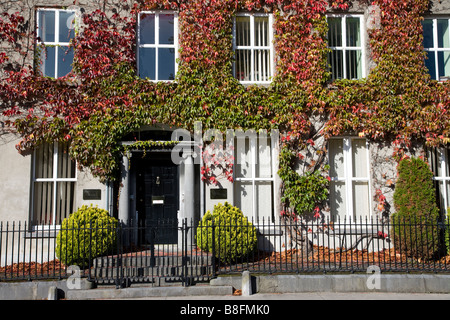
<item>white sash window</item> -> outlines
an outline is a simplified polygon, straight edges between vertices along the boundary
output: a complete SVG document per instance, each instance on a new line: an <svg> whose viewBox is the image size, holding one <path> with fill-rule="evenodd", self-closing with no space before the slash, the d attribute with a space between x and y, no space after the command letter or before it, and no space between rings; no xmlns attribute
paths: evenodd
<svg viewBox="0 0 450 320"><path fill-rule="evenodd" d="M425 64L428 69L432 79L439 80L443 80L450 77L450 32L449 28L450 22L450 18L425 18L422 23L423 27L423 43L426 54Z"/></svg>
<svg viewBox="0 0 450 320"><path fill-rule="evenodd" d="M235 55L235 61L233 67L234 77L243 83L259 83L263 84L270 83L274 72L273 34L273 18L271 14L242 13L237 15L234 20L233 37L233 44Z"/></svg>
<svg viewBox="0 0 450 320"><path fill-rule="evenodd" d="M236 134L236 138L234 143L235 155L234 182L234 197L235 205L241 209L245 215L257 221L263 219L267 222L273 222L275 217L275 179L277 172L277 153L278 135L269 136L265 134L258 134L255 132L249 135L247 131L246 134Z"/></svg>
<svg viewBox="0 0 450 320"><path fill-rule="evenodd" d="M178 14L175 12L165 11L157 12L140 12L138 19L138 33L137 37L138 43L138 73L141 78L147 78L153 81L169 81L174 80L177 72L177 65L176 61L178 57Z"/></svg>
<svg viewBox="0 0 450 320"><path fill-rule="evenodd" d="M347 221L352 221L356 218L371 216L370 185L369 152L368 143L365 139L349 137L343 138L334 138L329 140L329 153L330 175L331 180L330 187L330 199L331 215L332 219L347 219Z"/></svg>
<svg viewBox="0 0 450 320"><path fill-rule="evenodd" d="M75 24L76 12L70 10L48 9L37 9L37 30L40 65L40 69L43 75L54 78L62 77L71 72L74 55L73 50L69 45L75 34Z"/></svg>
<svg viewBox="0 0 450 320"><path fill-rule="evenodd" d="M67 145L61 143L45 144L36 149L33 156L33 173L32 196L32 225L54 225L58 224L71 213L75 211L75 184L77 180L76 175L76 166L74 161L70 158Z"/></svg>
<svg viewBox="0 0 450 320"><path fill-rule="evenodd" d="M328 46L331 51L328 56L328 60L331 70L332 80L339 79L360 79L365 77L364 41L364 33L362 32L363 20L363 15L328 15L327 18L329 28L328 35Z"/></svg>

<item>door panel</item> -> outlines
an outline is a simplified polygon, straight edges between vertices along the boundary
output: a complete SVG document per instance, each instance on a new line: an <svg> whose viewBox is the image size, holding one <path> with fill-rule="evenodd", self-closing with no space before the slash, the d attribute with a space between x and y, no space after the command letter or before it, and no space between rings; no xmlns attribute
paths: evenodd
<svg viewBox="0 0 450 320"><path fill-rule="evenodd" d="M178 168L170 159L155 160L148 157L143 159L136 159L136 173L137 207L139 223L146 226L145 232L140 236L141 244L164 244L177 243L177 216L179 201L179 185Z"/></svg>

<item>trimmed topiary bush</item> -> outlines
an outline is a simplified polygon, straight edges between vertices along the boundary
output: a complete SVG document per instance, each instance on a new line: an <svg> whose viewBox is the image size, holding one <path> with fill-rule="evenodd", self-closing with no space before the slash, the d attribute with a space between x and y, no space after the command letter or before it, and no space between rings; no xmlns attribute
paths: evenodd
<svg viewBox="0 0 450 320"><path fill-rule="evenodd" d="M439 216L439 210L436 203L434 186L432 180L433 174L426 162L418 158L406 158L400 161L398 168L398 178L394 193L394 202L395 212L392 216L392 230L395 247L408 255L417 259L431 259L439 249L439 232L437 224Z"/></svg>
<svg viewBox="0 0 450 320"><path fill-rule="evenodd" d="M214 206L213 212L207 211L203 218L198 225L196 238L198 247L207 252L213 252L213 245L215 254L222 261L226 263L236 262L240 258L248 257L257 247L257 233L256 229L243 214L240 209L226 202L223 204L220 203Z"/></svg>
<svg viewBox="0 0 450 320"><path fill-rule="evenodd" d="M56 238L56 254L59 260L66 266L75 265L82 267L88 267L91 259L105 254L109 252L115 247L116 241L116 229L118 225L118 220L109 215L108 211L96 207L84 205L62 222L61 229Z"/></svg>

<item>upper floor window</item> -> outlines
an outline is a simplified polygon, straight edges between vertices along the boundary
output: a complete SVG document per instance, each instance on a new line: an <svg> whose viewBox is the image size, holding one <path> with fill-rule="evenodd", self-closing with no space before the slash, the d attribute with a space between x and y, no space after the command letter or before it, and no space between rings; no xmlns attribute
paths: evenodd
<svg viewBox="0 0 450 320"><path fill-rule="evenodd" d="M69 45L75 34L75 19L76 15L75 11L55 9L37 9L37 43L40 50L39 54L40 62L40 69L43 75L54 78L62 77L71 72L74 55L73 50Z"/></svg>
<svg viewBox="0 0 450 320"><path fill-rule="evenodd" d="M441 80L446 77L450 77L450 35L449 28L450 18L427 18L422 22L423 26L423 44L427 57L425 61L425 64L428 69L432 79Z"/></svg>
<svg viewBox="0 0 450 320"><path fill-rule="evenodd" d="M177 65L176 61L178 54L178 14L175 12L159 11L157 12L140 12L138 20L138 70L140 78L147 78L154 81L165 81L174 80L177 70Z"/></svg>
<svg viewBox="0 0 450 320"><path fill-rule="evenodd" d="M235 55L235 60L233 68L234 76L243 83L270 83L272 77L274 73L273 33L273 16L270 14L243 13L237 15L234 20L233 37L233 44Z"/></svg>
<svg viewBox="0 0 450 320"><path fill-rule="evenodd" d="M331 51L328 56L328 61L331 68L332 80L339 79L360 79L365 77L364 42L364 35L362 31L363 19L363 15L329 15L327 18L329 28L328 33L328 46Z"/></svg>

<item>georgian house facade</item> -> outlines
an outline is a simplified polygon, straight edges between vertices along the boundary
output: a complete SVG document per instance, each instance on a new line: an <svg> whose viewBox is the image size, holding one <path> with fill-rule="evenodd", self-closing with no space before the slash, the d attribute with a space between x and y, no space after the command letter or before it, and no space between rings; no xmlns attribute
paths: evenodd
<svg viewBox="0 0 450 320"><path fill-rule="evenodd" d="M27 221L32 233L56 225L82 205L94 205L106 209L118 219L139 221L173 218L198 220L217 203L227 201L237 206L251 219L278 222L285 209L283 202L283 182L279 175L281 146L288 130L262 131L229 127L235 135L229 140L228 159L233 162L232 171L225 175L218 173L213 180L205 176L204 150L195 143L209 141L206 131L219 124L212 114L209 122L197 119L204 130L196 137L192 131L187 137L184 128L161 122L130 129L116 144L130 147L120 154L118 180L100 179L70 156L69 145L77 140L47 141L19 153L15 147L25 138L6 123L10 117L3 115L0 139L0 204L0 221ZM73 71L72 66L78 54L71 44L84 28L83 16L99 9L107 13L135 17L135 43L130 44L134 51L136 76L154 84L154 90L160 90L160 85L183 82L179 75L182 63L187 61L182 20L190 17L170 5L143 6L143 10L132 12L133 2L128 4L128 10L113 1L36 1L11 1L1 5L3 12L23 14L27 33L37 37L27 39L34 42L25 54L10 49L10 62L30 64L45 77L59 81ZM354 130L332 136L317 135L313 143L326 146L325 163L329 165L326 175L329 180L329 198L320 208L321 216L333 219L353 219L357 217L382 218L393 212L393 187L396 177L396 162L392 155L395 151L390 139L375 139ZM378 66L370 45L372 30L381 30L381 21L386 13L379 6L361 1L349 1L350 5L342 9L329 6L325 14L328 28L326 35L329 80L321 84L329 89L337 81L364 81ZM263 6L260 10L239 8L232 17L229 36L233 54L229 62L233 79L244 88L258 86L265 89L276 86L282 69L280 61L285 58L278 50L284 37L274 25L280 14L275 5L271 11ZM423 50L427 70L434 86L448 86L450 74L450 1L430 1L429 9L423 13ZM450 206L450 153L448 147L426 148L423 140L417 139L407 151L408 155L429 157L437 189L437 198L442 214L447 214ZM183 153L181 162L173 161L173 148L153 146L147 152L132 145L137 141L168 142L182 140L178 146ZM306 149L299 150L303 155L294 167L300 176L307 171L302 159L314 160L319 154ZM313 125L319 133L327 119L319 116ZM222 137L226 138L225 130L220 130ZM309 56L294 58L308 60Z"/></svg>

